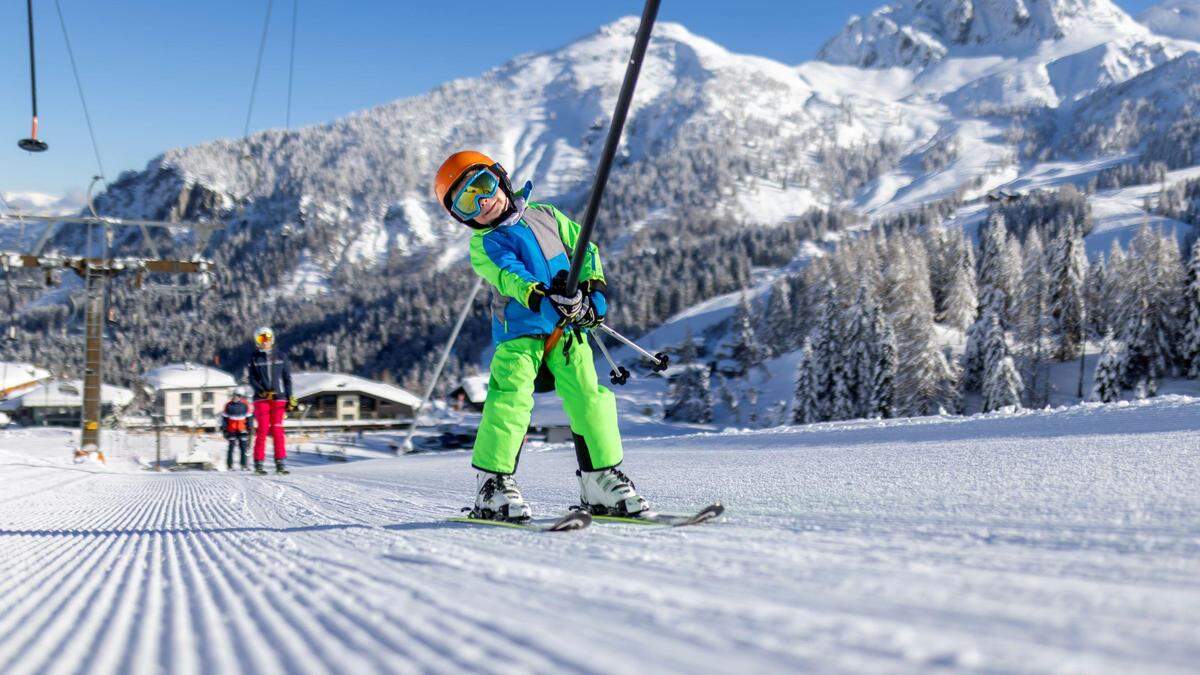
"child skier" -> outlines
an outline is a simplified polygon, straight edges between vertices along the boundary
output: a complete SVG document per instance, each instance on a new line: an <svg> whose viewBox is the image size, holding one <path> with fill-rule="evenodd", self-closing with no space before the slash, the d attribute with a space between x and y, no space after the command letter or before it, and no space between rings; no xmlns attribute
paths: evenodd
<svg viewBox="0 0 1200 675"><path fill-rule="evenodd" d="M226 404L221 414L221 426L224 437L228 440L227 461L227 470L234 470L234 455L235 447L240 450L240 467L243 471L247 470L247 450L254 419L242 393L235 390Z"/></svg>
<svg viewBox="0 0 1200 675"><path fill-rule="evenodd" d="M474 517L527 521L532 515L513 477L532 414L535 383L551 376L570 420L576 449L581 504L593 512L627 515L649 511L649 505L618 467L623 458L614 394L598 384L591 351L582 331L602 323L606 312L605 281L596 245L590 244L580 278L580 289L568 297L563 289L580 226L549 204L530 201L531 183L514 193L507 173L499 164L479 152L465 151L452 154L438 169L435 179L435 196L453 218L474 230L470 243L470 259L474 270L494 287L492 331L496 347L482 419L474 445L472 465L478 473ZM546 340L560 322L566 325L564 336L550 352L545 354Z"/></svg>
<svg viewBox="0 0 1200 675"><path fill-rule="evenodd" d="M297 401L292 395L292 382L287 355L275 348L275 335L270 327L259 327L254 334L255 351L248 367L248 379L254 394L254 415L256 429L254 451L255 474L266 475L263 465L267 436L271 436L273 443L276 474L289 474L285 467L286 451L283 423L286 411L297 408Z"/></svg>

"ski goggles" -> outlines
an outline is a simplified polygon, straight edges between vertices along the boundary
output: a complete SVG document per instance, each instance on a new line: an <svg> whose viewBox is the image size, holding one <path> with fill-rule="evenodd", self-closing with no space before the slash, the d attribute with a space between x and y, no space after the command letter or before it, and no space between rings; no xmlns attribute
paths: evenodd
<svg viewBox="0 0 1200 675"><path fill-rule="evenodd" d="M479 201L494 197L500 185L500 177L489 168L482 168L462 181L461 186L450 199L449 206L453 213L464 220L470 220L479 215L482 209Z"/></svg>
<svg viewBox="0 0 1200 675"><path fill-rule="evenodd" d="M274 336L266 333L255 335L255 340L256 344L260 347L264 347L273 344L274 340Z"/></svg>

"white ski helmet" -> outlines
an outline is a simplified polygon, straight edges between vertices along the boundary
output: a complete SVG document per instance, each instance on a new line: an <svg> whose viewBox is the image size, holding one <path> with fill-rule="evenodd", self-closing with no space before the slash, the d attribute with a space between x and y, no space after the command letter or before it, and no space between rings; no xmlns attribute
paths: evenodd
<svg viewBox="0 0 1200 675"><path fill-rule="evenodd" d="M255 346L264 351L272 349L275 343L275 335L272 329L266 326L261 326L254 331L254 342Z"/></svg>

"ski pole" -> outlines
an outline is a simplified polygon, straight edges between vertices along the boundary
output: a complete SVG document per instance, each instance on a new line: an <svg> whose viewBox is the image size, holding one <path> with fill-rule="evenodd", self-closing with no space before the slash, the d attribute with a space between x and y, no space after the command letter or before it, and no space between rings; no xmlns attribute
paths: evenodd
<svg viewBox="0 0 1200 675"><path fill-rule="evenodd" d="M433 375L418 406L414 409L412 422L404 443L405 452L412 450L413 446L412 442L420 412L427 403L439 379L450 353L474 302L482 286L483 277L479 276L476 281L463 306L456 323L443 350Z"/></svg>
<svg viewBox="0 0 1200 675"><path fill-rule="evenodd" d="M656 354L652 354L631 340L605 324L601 324L598 328L620 342L634 350L652 362L652 369L656 372L661 372L666 370L669 364L669 357L667 354L660 352Z"/></svg>
<svg viewBox="0 0 1200 675"><path fill-rule="evenodd" d="M591 336L595 341L603 356L610 366L610 380L613 385L622 385L626 384L630 375L629 371L624 367L616 364L599 334L595 332L591 332Z"/></svg>
<svg viewBox="0 0 1200 675"><path fill-rule="evenodd" d="M615 110L597 170L581 227L575 246L570 269L563 294L567 297L573 296L577 290L584 260L587 256L591 238L603 193L620 140L659 6L661 0L646 0L630 58L617 101ZM558 325L546 341L545 351L547 355L556 345L563 334L563 325Z"/></svg>

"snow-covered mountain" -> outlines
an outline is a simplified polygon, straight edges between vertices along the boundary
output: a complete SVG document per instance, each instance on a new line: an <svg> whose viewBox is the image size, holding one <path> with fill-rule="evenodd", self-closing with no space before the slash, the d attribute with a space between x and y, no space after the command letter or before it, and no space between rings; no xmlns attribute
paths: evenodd
<svg viewBox="0 0 1200 675"><path fill-rule="evenodd" d="M1109 0L905 0L880 7L865 17L853 16L840 34L829 41L819 52L819 58L830 62L867 67L924 67L955 55L1008 54L1033 47L1045 41L1076 37L1136 33L1136 23Z"/></svg>
<svg viewBox="0 0 1200 675"><path fill-rule="evenodd" d="M615 101L637 21L627 17L555 52L523 56L477 77L450 82L422 96L401 100L333 122L294 131L266 131L245 140L228 140L168 151L139 173L123 175L97 202L102 211L129 216L166 217L172 215L237 214L286 226L328 229L327 249L309 252L319 265L381 262L389 255L414 253L434 243L462 241L461 227L446 218L431 196L430 177L445 154L462 147L480 148L504 163L516 179L534 181L537 195L573 208L583 202ZM816 193L843 193L841 177L821 172L816 151L838 154L884 135L886 100L858 106L847 91L821 90L794 68L757 57L738 55L669 22L656 28L624 139L621 167L614 179L613 202L631 222L681 200L680 188L704 193L703 185L689 186L665 172L673 161L709 163L720 178L739 173L762 176L772 185L770 213L760 211L759 181L750 180L727 211L759 222L776 220L830 202ZM647 190L633 200L630 190ZM792 186L780 197L783 181Z"/></svg>
<svg viewBox="0 0 1200 675"><path fill-rule="evenodd" d="M970 201L1001 185L1041 184L1051 172L1058 182L1137 152L1179 170L1200 150L1200 135L1189 121L1200 95L1193 82L1200 44L1169 36L1156 22L1138 23L1107 0L902 0L850 20L812 62L792 65L732 52L676 23L656 26L616 167L606 192L600 231L614 257L658 235L660 242L702 222L718 227L774 226L817 208L858 212L865 217L892 214L952 196ZM638 21L625 17L554 51L522 56L482 74L331 122L291 131L276 130L167 151L141 171L125 173L96 200L100 212L126 217L223 219L230 227L208 246L234 295L238 314L271 319L271 309L258 307L241 288L266 286L271 300L318 294L344 295L343 305L353 305L350 295L369 288L378 310L407 300L383 280L464 266L465 234L432 199L429 178L445 154L465 146L481 149L506 164L517 181L533 180L536 194L578 214L586 195ZM314 339L330 326L313 318Z"/></svg>

